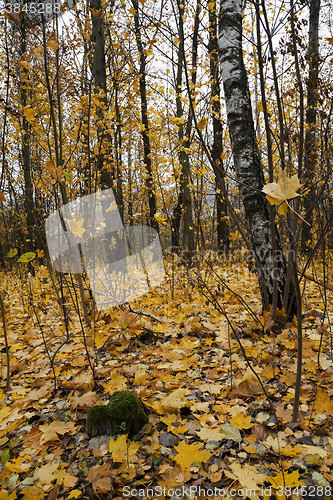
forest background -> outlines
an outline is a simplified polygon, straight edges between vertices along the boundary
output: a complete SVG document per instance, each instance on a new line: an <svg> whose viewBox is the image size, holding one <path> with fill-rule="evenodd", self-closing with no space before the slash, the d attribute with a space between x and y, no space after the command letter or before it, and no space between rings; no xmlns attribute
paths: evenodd
<svg viewBox="0 0 333 500"><path fill-rule="evenodd" d="M332 88L331 75L333 59L332 5L319 0L242 2L238 0L200 1L93 0L52 4L3 4L0 52L1 67L0 302L2 316L4 384L1 432L3 494L19 494L73 498L88 494L88 482L97 497L121 491L125 484L146 485L212 484L221 488L254 486L257 495L264 496L258 486L291 487L314 485L329 497L333 463L332 422L332 350L330 301L332 297ZM48 257L45 218L68 202L108 187L114 190L118 211L125 226L148 225L158 233L164 254L167 278L163 285L137 301L105 312L96 309L87 276L56 274ZM82 446L68 437L76 429L70 418L74 411L78 430L82 411L119 388L132 388L151 410L151 427L144 436L142 448L126 457L126 443L111 440L107 452L103 448L74 460L67 458ZM70 229L78 236L86 230L80 219ZM260 447L268 451L280 457L277 467ZM66 449L66 459L55 451L60 441ZM39 5L45 15L41 17L30 5ZM231 448L235 460L223 458ZM105 458L112 457L112 474ZM306 463L304 455L317 457ZM195 454L192 463L184 458Z"/></svg>

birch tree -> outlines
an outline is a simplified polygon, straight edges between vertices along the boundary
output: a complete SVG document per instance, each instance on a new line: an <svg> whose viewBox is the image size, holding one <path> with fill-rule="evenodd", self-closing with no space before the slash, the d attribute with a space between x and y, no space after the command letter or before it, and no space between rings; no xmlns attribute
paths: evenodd
<svg viewBox="0 0 333 500"><path fill-rule="evenodd" d="M242 0L221 0L221 7L219 15L219 59L223 84L229 132L237 179L248 225L254 258L259 277L261 293L266 308L273 303L273 296L274 280L277 280L277 306L282 309L284 291L286 280L286 264L279 240L277 230L273 231L276 236L273 242L270 221L269 208L262 192L264 181L263 169L260 160L252 113L248 81L242 53Z"/></svg>

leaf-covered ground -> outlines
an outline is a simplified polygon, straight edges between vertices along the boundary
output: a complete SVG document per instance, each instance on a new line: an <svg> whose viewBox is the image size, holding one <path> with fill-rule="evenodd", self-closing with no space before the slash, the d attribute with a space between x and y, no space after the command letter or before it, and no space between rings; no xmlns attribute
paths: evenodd
<svg viewBox="0 0 333 500"><path fill-rule="evenodd" d="M200 288L189 281L184 270L170 271L171 280L130 306L159 319L119 309L103 311L89 329L80 322L73 307L76 289L65 289L67 311L70 318L67 331L52 282L45 267L41 267L34 277L2 274L1 281L5 306L11 370L10 391L1 391L0 428L1 464L0 499L138 498L268 498L275 494L277 498L303 493L309 498L332 498L333 478L333 372L331 331L326 318L323 324L323 308L318 284L308 280L304 291L303 360L302 387L299 422L291 424L296 370L297 330L295 323L288 323L277 335L267 313L263 318L255 277L234 263L215 269L228 286L219 284L202 269ZM135 440L127 440L126 436L89 438L86 432L85 419L87 411L93 404L106 402L111 394L118 389L127 389L137 393L149 411L149 422ZM2 388L6 381L6 362L4 332L1 324L2 362ZM260 379L271 402L271 406L249 363ZM87 349L95 372L95 381L88 361ZM332 294L326 297L332 304ZM228 325L224 311L233 328Z"/></svg>

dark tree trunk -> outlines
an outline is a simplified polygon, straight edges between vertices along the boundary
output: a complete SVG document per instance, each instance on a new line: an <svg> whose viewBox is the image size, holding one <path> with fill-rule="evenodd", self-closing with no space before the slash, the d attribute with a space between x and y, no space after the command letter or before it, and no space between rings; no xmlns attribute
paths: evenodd
<svg viewBox="0 0 333 500"><path fill-rule="evenodd" d="M114 79L115 97L115 106L116 118L117 122L114 143L116 166L116 195L117 203L120 215L123 221L124 215L124 203L122 185L122 133L121 116L119 106L119 90L118 86L117 75Z"/></svg>
<svg viewBox="0 0 333 500"><path fill-rule="evenodd" d="M30 142L30 125L23 114L22 123L22 160L24 176L24 188L27 232L26 243L26 252L32 251L34 244L34 212L33 189L31 174ZM21 53L25 55L26 49L26 33L24 17L21 24ZM22 82L20 94L22 107L27 106L27 90L25 82ZM27 73L27 69L23 69L23 73ZM31 263L29 265L30 272L32 270Z"/></svg>
<svg viewBox="0 0 333 500"><path fill-rule="evenodd" d="M102 4L102 0L91 0L90 3L92 23L92 32L91 39L93 46L93 60L92 71L95 87L95 92L99 94L99 106L97 110L98 121L102 124L107 106L106 64L105 55L104 14ZM97 129L98 143L99 150L95 158L96 162L95 167L100 176L100 184L102 189L106 189L112 187L113 181L113 173L104 167L105 151L107 142L110 148L111 138L104 135L103 125L98 125Z"/></svg>
<svg viewBox="0 0 333 500"><path fill-rule="evenodd" d="M311 186L314 182L316 170L317 158L318 157L316 143L316 128L317 102L319 62L319 37L318 33L319 29L320 0L310 0L309 33L309 54L308 52L309 66L306 120L307 128L305 140L305 167L303 175L303 190L306 190L304 198L305 220L311 225L304 224L302 230L302 244L301 246L303 251L308 248L311 237L311 230L313 215L314 202L316 198L315 188Z"/></svg>
<svg viewBox="0 0 333 500"><path fill-rule="evenodd" d="M286 279L286 269L285 260L278 237L276 237L277 254L273 259L269 212L267 202L261 190L264 184L264 177L258 149L252 113L248 82L242 54L242 0L222 0L219 18L219 56L225 99L230 137L236 173L245 212L248 221L254 259L259 273L259 280L263 301L266 295L269 305L273 303L273 276L278 277L278 299L277 304L279 308L283 308L283 297Z"/></svg>
<svg viewBox="0 0 333 500"><path fill-rule="evenodd" d="M221 158L223 151L223 128L221 118L221 103L220 94L219 71L218 46L217 31L217 21L216 0L213 0L209 9L209 40L208 49L210 60L211 95L213 126L213 135L212 156L215 166L216 189L217 223L217 244L218 250L223 250L227 255L229 248L229 227L227 223L227 214L226 191L223 162Z"/></svg>
<svg viewBox="0 0 333 500"><path fill-rule="evenodd" d="M146 79L146 56L142 42L139 22L138 5L137 0L132 0L132 3L135 10L134 18L136 42L140 58L140 67L139 72L140 78L139 89L140 87L141 109L142 135L144 154L144 161L146 173L146 182L149 210L148 225L158 230L158 224L155 218L156 210L156 198L152 172L151 151L149 133L148 111L147 106Z"/></svg>
<svg viewBox="0 0 333 500"><path fill-rule="evenodd" d="M190 160L187 151L190 144L190 136L193 118L191 109L187 120L186 129L184 135L184 127L181 121L184 114L182 102L182 89L183 73L185 62L184 33L183 29L184 3L180 4L177 0L179 11L179 40L176 83L176 115L179 120L178 127L178 136L180 148L179 159L181 167L180 180L180 188L176 206L173 212L171 224L172 228L172 239L174 250L181 247L187 251L187 256L185 259L189 265L192 259L192 253L194 249L194 234L191 191L189 186L190 176ZM192 50L192 70L192 86L196 81L196 68L198 35L200 6L198 2L197 6L194 27ZM182 241L180 241L180 227L181 217L183 217L183 234Z"/></svg>

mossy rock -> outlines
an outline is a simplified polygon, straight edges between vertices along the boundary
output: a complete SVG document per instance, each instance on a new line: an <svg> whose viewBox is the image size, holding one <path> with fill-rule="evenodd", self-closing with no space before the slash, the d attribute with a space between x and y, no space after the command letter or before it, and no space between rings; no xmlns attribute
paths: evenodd
<svg viewBox="0 0 333 500"><path fill-rule="evenodd" d="M140 431L143 426L147 423L148 419L140 399L130 391L116 391L110 398L108 405L96 405L90 408L87 414L87 426L88 434L92 437L103 435L127 434L132 437Z"/></svg>

